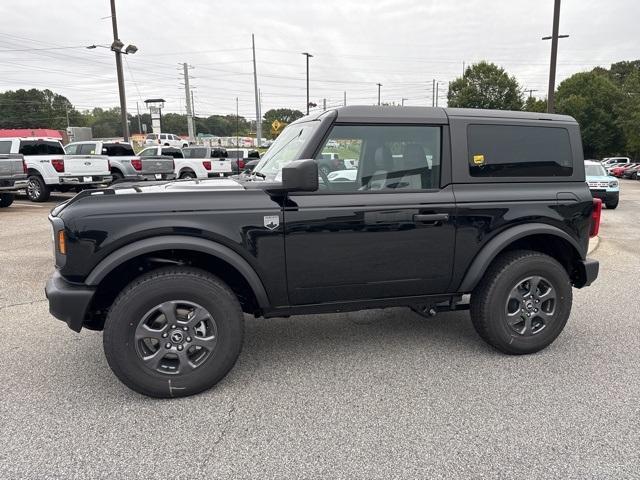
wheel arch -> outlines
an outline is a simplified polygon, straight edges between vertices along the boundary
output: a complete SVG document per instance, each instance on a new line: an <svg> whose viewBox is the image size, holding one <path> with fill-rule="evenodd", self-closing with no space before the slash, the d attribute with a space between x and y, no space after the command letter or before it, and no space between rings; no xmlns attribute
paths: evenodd
<svg viewBox="0 0 640 480"><path fill-rule="evenodd" d="M111 253L96 265L84 282L87 286L96 288L96 292L85 321L86 328L101 329L104 321L105 311L116 296L127 284L139 275L168 264L180 264L191 265L216 275L236 293L245 312L256 314L268 308L269 302L265 287L253 267L240 255L228 247L216 242L200 238L184 236L161 236L138 241L125 246Z"/></svg>
<svg viewBox="0 0 640 480"><path fill-rule="evenodd" d="M549 255L557 260L563 265L573 282L580 282L577 263L586 257L586 252L573 237L559 228L551 225L533 223L509 228L492 238L479 252L465 274L458 290L463 293L468 293L474 290L491 264L497 256L504 252L517 249L529 249Z"/></svg>

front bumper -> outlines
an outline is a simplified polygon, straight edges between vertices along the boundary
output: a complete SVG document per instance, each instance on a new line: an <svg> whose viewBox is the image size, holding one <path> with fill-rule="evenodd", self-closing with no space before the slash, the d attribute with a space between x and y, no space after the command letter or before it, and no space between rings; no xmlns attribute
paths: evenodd
<svg viewBox="0 0 640 480"><path fill-rule="evenodd" d="M84 285L73 284L64 279L57 270L48 281L45 288L45 294L49 302L49 310L52 315L58 319L65 322L71 329L77 332L81 330L87 311L95 293L95 289Z"/></svg>
<svg viewBox="0 0 640 480"><path fill-rule="evenodd" d="M590 191L593 198L599 198L604 202L609 201L613 201L619 198L619 191L617 190L591 189Z"/></svg>
<svg viewBox="0 0 640 480"><path fill-rule="evenodd" d="M577 274L575 278L574 285L576 288L580 288L591 285L597 278L599 271L599 261L587 258L578 262L577 267Z"/></svg>

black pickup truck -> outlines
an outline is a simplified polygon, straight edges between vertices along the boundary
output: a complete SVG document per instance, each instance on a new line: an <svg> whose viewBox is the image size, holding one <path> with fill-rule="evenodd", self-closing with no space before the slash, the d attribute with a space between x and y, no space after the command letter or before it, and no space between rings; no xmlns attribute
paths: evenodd
<svg viewBox="0 0 640 480"><path fill-rule="evenodd" d="M571 117L533 113L412 107L361 107L353 106L305 117L287 126L251 174L237 179L201 180L131 184L82 193L51 211L50 219L54 229L56 270L46 287L51 313L77 332L84 328L102 330L106 359L118 378L131 388L148 396L165 397L191 395L213 386L233 367L243 343L243 312L260 318L405 306L426 317L441 311L468 310L477 333L497 350L509 354L529 354L545 348L561 333L570 315L573 288L589 286L598 276L598 262L586 258L590 235L598 234L601 202L593 199L585 182L584 162L578 124ZM347 145L358 166L331 180L318 169L317 159L327 143Z"/></svg>
<svg viewBox="0 0 640 480"><path fill-rule="evenodd" d="M10 206L14 200L14 195L16 191L27 188L27 168L22 154L0 154L0 208L5 208Z"/></svg>

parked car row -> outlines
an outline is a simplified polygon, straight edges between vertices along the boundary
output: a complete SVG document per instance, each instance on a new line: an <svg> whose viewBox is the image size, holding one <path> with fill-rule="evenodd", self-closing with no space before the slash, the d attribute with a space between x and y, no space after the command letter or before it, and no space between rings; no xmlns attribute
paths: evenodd
<svg viewBox="0 0 640 480"><path fill-rule="evenodd" d="M0 208L5 208L13 204L15 192L25 188L27 183L27 167L22 155L18 154L0 154Z"/></svg>
<svg viewBox="0 0 640 480"><path fill-rule="evenodd" d="M624 178L637 179L637 173L640 168L640 163L628 163L624 164L620 164L608 169L609 174L619 178Z"/></svg>
<svg viewBox="0 0 640 480"><path fill-rule="evenodd" d="M4 155L0 176L1 206L8 206L13 200L13 191L24 189L30 201L45 202L53 191L64 192L92 188L116 182L150 180L197 179L237 175L245 171L247 162L252 162L252 168L260 158L256 150L215 148L198 146L182 148L186 144L171 146L170 142L176 142L175 138L161 137L168 134L154 134L162 141L166 140L170 144L152 145L147 147L137 154L130 143L113 141L100 141L96 140L73 142L65 146L56 138L0 138L0 154ZM20 166L20 174L27 177L21 181L5 179L10 165L14 169Z"/></svg>

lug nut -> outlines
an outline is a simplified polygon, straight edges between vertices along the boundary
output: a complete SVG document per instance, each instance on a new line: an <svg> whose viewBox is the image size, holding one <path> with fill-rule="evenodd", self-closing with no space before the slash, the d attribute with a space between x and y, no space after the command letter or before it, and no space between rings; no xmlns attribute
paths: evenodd
<svg viewBox="0 0 640 480"><path fill-rule="evenodd" d="M189 329L185 326L181 328L184 330L182 331L186 331Z"/></svg>
<svg viewBox="0 0 640 480"><path fill-rule="evenodd" d="M177 348L180 352L183 348L183 347L182 345L178 345Z"/></svg>
<svg viewBox="0 0 640 480"><path fill-rule="evenodd" d="M171 347L171 343L166 343L165 347L168 349L172 348Z"/></svg>
<svg viewBox="0 0 640 480"><path fill-rule="evenodd" d="M171 328L172 329L176 329L177 328L176 325L172 325Z"/></svg>
<svg viewBox="0 0 640 480"><path fill-rule="evenodd" d="M192 340L191 337L186 337L186 341L189 342L193 341Z"/></svg>
<svg viewBox="0 0 640 480"><path fill-rule="evenodd" d="M168 334L168 332L167 334L166 332L162 334L163 339L164 338L167 338Z"/></svg>

